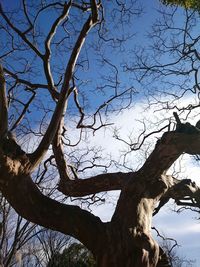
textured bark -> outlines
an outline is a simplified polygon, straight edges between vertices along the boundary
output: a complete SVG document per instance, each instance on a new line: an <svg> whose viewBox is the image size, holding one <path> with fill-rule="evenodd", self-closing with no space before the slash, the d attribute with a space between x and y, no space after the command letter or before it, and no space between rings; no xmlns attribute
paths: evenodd
<svg viewBox="0 0 200 267"><path fill-rule="evenodd" d="M61 179L58 187L59 191L66 195L76 197L87 196L85 195L95 194L103 191L116 190L121 190L126 184L129 180L130 179L134 179L134 173L124 173L118 172L116 173L110 173L102 174L86 179L81 179L71 180Z"/></svg>
<svg viewBox="0 0 200 267"><path fill-rule="evenodd" d="M156 242L149 236L145 235L140 237L136 237L134 232L130 229L129 229L118 223L112 222L106 225L106 233L105 231L106 239L106 244L102 245L102 251L97 257L98 266L101 267L113 266L116 267L125 267L123 266L132 267L155 267L158 260L159 252L159 248ZM143 243L147 241L149 245L144 247Z"/></svg>

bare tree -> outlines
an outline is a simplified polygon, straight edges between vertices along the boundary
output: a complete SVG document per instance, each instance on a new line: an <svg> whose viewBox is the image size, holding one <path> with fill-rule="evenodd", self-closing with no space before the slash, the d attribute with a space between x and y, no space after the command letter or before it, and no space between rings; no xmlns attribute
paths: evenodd
<svg viewBox="0 0 200 267"><path fill-rule="evenodd" d="M195 262L194 260L190 260L185 258L186 257L180 257L178 254L177 246L174 250L174 244L173 246L169 240L164 240L161 245L163 249L163 250L166 254L168 259L169 259L170 265L173 267L183 267L185 266L190 267L194 266Z"/></svg>
<svg viewBox="0 0 200 267"><path fill-rule="evenodd" d="M41 232L36 235L34 248L36 248L36 249L35 253L32 253L33 256L37 256L41 265L39 266L47 266L51 260L55 258L58 254L62 253L63 250L73 242L71 238L58 232L53 231L46 229L44 229L46 230Z"/></svg>
<svg viewBox="0 0 200 267"><path fill-rule="evenodd" d="M0 262L1 266L6 267L16 266L18 259L21 263L23 257L22 252L23 249L36 234L41 229L36 229L37 227L36 225L26 221L20 216L16 214L16 213L9 204L6 199L1 196L0 207L1 221L2 229L0 239Z"/></svg>
<svg viewBox="0 0 200 267"><path fill-rule="evenodd" d="M156 231L160 246L161 263L159 264L162 266L181 267L185 266L190 267L194 266L195 260L189 260L185 258L187 257L180 257L178 253L179 244L178 243L175 239L167 237L159 232L155 227L152 227L152 229Z"/></svg>
<svg viewBox="0 0 200 267"><path fill-rule="evenodd" d="M190 205L199 208L199 187L189 179L180 180L166 172L183 153L195 155L200 153L200 136L199 129L189 123L183 124L175 112L176 129L172 129L169 124L160 127L150 133L142 132L137 143L128 142L116 136L119 141L125 142L131 152L140 150L146 138L160 133L158 141L142 166L136 170L109 172L110 163L100 163L97 151L90 149L85 151L77 146L87 138L89 132L94 132L111 124L107 117L112 113L131 107L136 88L120 81L120 70L122 66L117 55L125 49L127 40L133 40L134 32L131 32L132 27L124 28L133 24L133 18L141 12L134 1L128 1L126 5L121 1L104 2L92 0L88 2L82 1L57 2L53 1L27 1L23 0L10 6L6 3L0 5L2 39L0 44L2 65L0 72L0 189L3 195L21 216L31 222L76 238L84 244L93 254L99 267L110 266L152 267L161 266L162 254L158 244L153 238L151 232L152 217L171 197L180 205ZM33 176L38 172L39 164L43 164L43 171L40 177L42 179L52 164L59 175L59 182L57 187L57 174L51 183L53 188L67 197L83 197L91 195L90 199L94 200L97 193L114 190L122 190L110 222L105 223L88 211L80 207L62 201L47 193L53 189L41 187ZM155 81L164 74L168 75L177 68L171 69L171 64L162 64L162 70L155 65L149 67L137 53L140 64L133 66L124 65L123 70L133 70L139 83L144 77L148 80L150 71L157 75ZM193 47L199 39L194 40L188 45L185 38L182 49L174 43L175 48L194 65L191 53L198 59L198 52ZM86 178L86 170L96 168L95 175ZM170 95L174 96L174 91L167 92L163 89L158 92L164 96ZM185 28L182 35L190 37L190 31ZM100 76L97 80L95 69L98 64ZM182 68L178 71L183 76L189 72ZM192 70L196 76L199 70L194 66ZM73 128L73 136L68 133L69 128ZM137 76L137 70L143 72L141 77ZM92 72L86 76L85 72L89 68ZM116 56L116 63L110 60ZM199 86L197 81L195 87L197 91Z"/></svg>
<svg viewBox="0 0 200 267"><path fill-rule="evenodd" d="M5 267L18 266L35 266L45 267L52 257L57 254L61 252L67 245L71 243L70 237L54 231L49 230L31 223L25 220L14 211L5 198L1 197L0 208L1 221L2 229L0 239L0 262L1 266Z"/></svg>

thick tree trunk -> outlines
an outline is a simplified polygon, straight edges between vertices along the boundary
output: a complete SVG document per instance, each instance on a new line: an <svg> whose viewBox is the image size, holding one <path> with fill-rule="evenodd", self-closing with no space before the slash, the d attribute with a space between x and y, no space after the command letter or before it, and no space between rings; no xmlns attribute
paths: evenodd
<svg viewBox="0 0 200 267"><path fill-rule="evenodd" d="M98 267L110 267L108 266L117 267L156 267L158 261L159 253L159 247L155 241L154 241L150 235L148 236L145 234L139 238L134 236L133 232L131 230L114 223L107 223L105 234L106 238L102 240L101 250L95 255L97 260ZM146 242L140 241L147 238L147 242L152 245L145 248L141 246L146 243Z"/></svg>
<svg viewBox="0 0 200 267"><path fill-rule="evenodd" d="M124 248L123 247L119 248L120 247L116 248L116 244L111 244L112 248L111 246L104 254L100 255L97 259L97 266L100 267L110 267L108 266L117 267L155 267L157 266L155 262L152 262L152 259L149 258L149 254L146 250L142 249L139 249L132 247L132 254L129 249L129 253L125 252Z"/></svg>

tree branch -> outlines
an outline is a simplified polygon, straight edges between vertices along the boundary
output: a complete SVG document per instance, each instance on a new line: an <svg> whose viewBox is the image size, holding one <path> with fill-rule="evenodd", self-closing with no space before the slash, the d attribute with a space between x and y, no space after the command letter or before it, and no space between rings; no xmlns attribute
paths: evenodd
<svg viewBox="0 0 200 267"><path fill-rule="evenodd" d="M91 0L90 2L91 4L92 18L93 23L96 23L98 20L98 7L96 1L97 0Z"/></svg>
<svg viewBox="0 0 200 267"><path fill-rule="evenodd" d="M1 182L0 185L0 189L3 194L12 206L16 211L18 213L26 219L40 225L53 230L59 231L65 234L70 235L78 239L91 249L94 251L94 244L97 244L99 238L103 230L103 225L99 218L93 215L87 211L83 210L77 206L63 204L49 198L43 195L36 186L28 175L14 176L10 177L2 174L0 177Z"/></svg>
<svg viewBox="0 0 200 267"><path fill-rule="evenodd" d="M82 197L87 195L99 193L103 191L120 190L124 187L129 180L129 179L133 179L134 175L134 173L133 172L127 173L118 172L116 173L108 173L102 174L92 177L85 179L81 179L71 180L61 179L58 188L58 190L64 194L64 195L74 197Z"/></svg>
<svg viewBox="0 0 200 267"><path fill-rule="evenodd" d="M33 25L28 15L27 9L26 2L25 0L22 1L24 13L29 25L28 29L23 33L26 34L32 30L34 26Z"/></svg>
<svg viewBox="0 0 200 267"><path fill-rule="evenodd" d="M196 207L200 207L200 188L195 184L196 183L191 181L191 179L187 179L179 180L170 175L165 175L165 180L169 181L168 182L168 189L165 193L161 198L159 204L155 209L153 215L157 214L162 207L170 200L170 198L174 199L177 205L182 205ZM190 200L192 202L184 202L185 200L189 201Z"/></svg>
<svg viewBox="0 0 200 267"><path fill-rule="evenodd" d="M28 46L42 59L43 56L39 50L27 39L26 35L22 32L16 27L12 24L9 18L7 17L2 8L2 6L0 3L0 13L4 19L13 31L17 33Z"/></svg>
<svg viewBox="0 0 200 267"><path fill-rule="evenodd" d="M64 79L59 98L58 102L48 128L44 136L35 152L30 155L30 156L32 163L32 169L34 169L37 164L39 164L46 153L48 149L54 138L59 126L61 120L64 115L63 113L67 106L67 104L68 98L72 91L72 89L70 89L70 81L72 78L76 63L82 47L85 41L87 35L90 30L97 22L93 22L91 17L90 15L88 19L84 24L82 29L75 44L71 55L66 69Z"/></svg>
<svg viewBox="0 0 200 267"><path fill-rule="evenodd" d="M14 79L15 79L17 83L23 84L27 86L27 87L32 89L34 90L38 88L48 89L53 97L53 98L58 99L59 97L59 93L53 88L48 88L50 87L46 84L34 83L32 83L26 80L19 78L17 74L12 72L6 68L4 68L4 72L8 74Z"/></svg>
<svg viewBox="0 0 200 267"><path fill-rule="evenodd" d="M45 50L46 50L44 55L43 58L44 69L46 77L49 87L50 91L54 91L55 89L55 87L51 71L50 65L51 49L50 47L52 38L53 38L60 23L67 18L71 5L71 1L68 2L70 3L64 5L62 14L57 18L53 24L45 41Z"/></svg>
<svg viewBox="0 0 200 267"><path fill-rule="evenodd" d="M8 128L8 108L6 92L6 83L5 81L3 68L1 64L0 65L0 139L4 137L4 136L7 132Z"/></svg>
<svg viewBox="0 0 200 267"><path fill-rule="evenodd" d="M146 173L149 178L156 177L160 177L163 173L169 169L172 164L176 161L181 154L186 153L191 155L200 154L200 131L195 127L188 123L184 125L185 129L181 132L173 131L164 133L160 140L158 140L156 145L153 151L148 158L142 167L138 172ZM150 174L148 170L152 170Z"/></svg>
<svg viewBox="0 0 200 267"><path fill-rule="evenodd" d="M67 180L69 180L70 179L69 174L68 167L66 163L65 157L63 149L62 138L61 140L62 134L64 123L64 118L62 118L61 121L60 125L56 134L53 141L52 146L55 159L58 170L60 177L60 179Z"/></svg>
<svg viewBox="0 0 200 267"><path fill-rule="evenodd" d="M13 131L20 123L23 119L25 114L26 114L27 111L31 103L34 99L36 94L36 92L30 89L28 90L32 92L32 95L26 104L24 104L24 107L21 113L15 122L10 129L10 131Z"/></svg>

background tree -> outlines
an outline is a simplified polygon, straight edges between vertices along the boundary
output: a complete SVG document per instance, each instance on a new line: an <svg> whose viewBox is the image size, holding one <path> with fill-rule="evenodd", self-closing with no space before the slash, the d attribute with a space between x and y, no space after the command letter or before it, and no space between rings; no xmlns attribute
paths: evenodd
<svg viewBox="0 0 200 267"><path fill-rule="evenodd" d="M195 266L195 260L189 260L185 257L180 257L178 250L179 245L176 240L172 238L166 237L162 234L154 227L151 229L154 229L156 231L158 239L159 239L159 243L161 247L164 254L162 259L161 266L181 267L190 267Z"/></svg>
<svg viewBox="0 0 200 267"><path fill-rule="evenodd" d="M0 240L0 252L1 250L0 259L1 259L0 263L2 267L21 266L25 267L28 266L40 267L53 266L72 266L73 263L76 266L95 266L94 260L89 251L82 245L77 243L69 237L58 232L52 231L38 226L24 220L15 212L6 200L2 196L1 201L1 212L2 230Z"/></svg>
<svg viewBox="0 0 200 267"><path fill-rule="evenodd" d="M0 210L2 229L0 239L0 262L1 266L7 267L16 266L17 258L18 254L18 260L21 261L23 260L23 256L21 252L20 252L27 244L36 234L39 229L36 230L36 225L33 224L22 219L23 218L16 214L5 198L1 196L0 205Z"/></svg>
<svg viewBox="0 0 200 267"><path fill-rule="evenodd" d="M180 257L178 254L178 253L177 249L172 249L172 246L170 242L168 241L166 241L162 243L162 247L166 254L169 259L170 263L172 267L190 267L195 266L195 261L193 260L188 260L188 259L184 257Z"/></svg>
<svg viewBox="0 0 200 267"><path fill-rule="evenodd" d="M91 254L82 244L78 243L72 243L67 249L66 247L62 253L60 253L54 254L54 255L49 262L47 266L50 267L59 267L65 266L78 267L95 267L96 265L94 261L93 257Z"/></svg>
<svg viewBox="0 0 200 267"><path fill-rule="evenodd" d="M200 4L198 0L161 0L162 3L166 5L179 5L185 8L189 8L190 10L190 8L195 10L200 11Z"/></svg>
<svg viewBox="0 0 200 267"><path fill-rule="evenodd" d="M73 243L74 243L74 240L68 236L61 234L61 233L46 229L42 229L44 230L42 231L35 236L34 243L32 246L30 257L29 257L31 262L34 257L39 260L38 261L38 266L45 267L49 265L49 263L55 264L55 267L58 261L58 257L62 254L63 251Z"/></svg>
<svg viewBox="0 0 200 267"><path fill-rule="evenodd" d="M131 45L127 43L135 37L132 29L133 19L142 12L133 1L124 2L116 1L103 2L92 0L88 2L81 1L57 2L27 1L23 0L10 6L6 1L0 5L1 23L1 58L3 66L0 71L0 189L3 195L22 217L34 223L76 238L80 241L92 252L99 267L110 266L153 267L161 265L163 253L151 233L152 216L171 198L179 205L193 206L199 209L199 187L189 179L178 179L167 171L182 154L196 155L200 153L200 136L198 128L188 123L184 125L176 112L174 113L175 121L171 112L166 119L159 123L157 128L146 135L146 124L139 136L137 142L125 141L115 130L115 138L125 144L128 150L125 154L133 153L141 148L147 138L155 135L158 139L154 148L146 153L146 158L135 168L127 165L126 155L121 165L111 159L109 163L104 155L100 157L101 151L97 148L91 147L88 141L89 134L111 125L111 119L114 114L132 106L133 100L137 101L145 94L154 95L154 90L141 90L139 99L136 95L136 85L140 88L145 77L146 84L153 76L154 85L162 89L156 90L161 96L157 104L163 104L162 97L167 97L164 104L174 111L170 104L171 97L177 97L175 87L167 91L161 82L162 78L178 72L176 63L182 62L165 63L166 59L160 56L162 44L169 54L165 39L159 38L157 44L161 43L160 50L152 57L160 63L149 66L149 59L135 47L134 51L136 59L131 67L129 63L134 57L127 52ZM104 200L95 194L113 190L122 190L110 222L104 223L81 205L73 205L69 199L86 197L87 203ZM180 31L184 41L179 47L176 41L177 35L173 34L175 51L181 55L181 59L191 60L192 70L197 88L196 75L198 71L191 53L198 59L196 48L198 38L195 42L191 35L187 16L186 28ZM54 179L50 178L49 187L41 186L35 176L42 166L41 179L49 175L47 170L54 170ZM179 74L184 77L189 73L185 71L184 65L180 64ZM130 86L128 71L135 75ZM179 84L177 79L170 79L171 84ZM191 38L192 42L188 46L187 38ZM191 105L189 111L193 110L197 106ZM156 38L160 31L153 31ZM119 53L124 56L120 63ZM185 94L186 90L180 93L180 97ZM62 195L66 195L65 204ZM126 72L126 79L122 76ZM182 106L183 111L188 109Z"/></svg>

